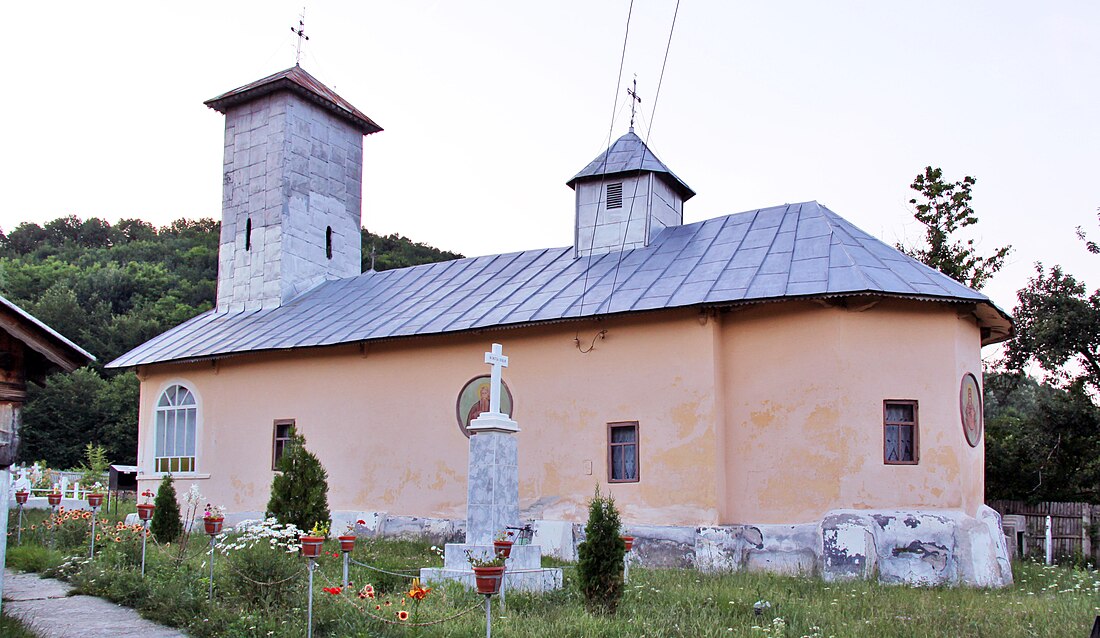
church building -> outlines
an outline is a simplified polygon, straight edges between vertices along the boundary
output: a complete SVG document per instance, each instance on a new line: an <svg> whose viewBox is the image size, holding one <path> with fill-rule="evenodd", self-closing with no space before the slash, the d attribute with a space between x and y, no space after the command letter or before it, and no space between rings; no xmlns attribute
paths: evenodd
<svg viewBox="0 0 1100 638"><path fill-rule="evenodd" d="M723 569L762 569L835 578L875 577L888 582L998 586L1012 581L999 516L984 504L981 348L1012 336L1012 320L985 296L895 250L815 201L773 206L684 224L684 207L695 193L630 130L565 184L575 192L575 245L477 257L379 272L361 272L362 140L382 127L297 65L205 102L226 116L221 238L216 308L164 333L108 365L135 369L141 382L138 464L142 490L169 472L239 519L262 517L279 455L292 429L302 433L329 473L329 503L337 520L368 520L364 534L424 533L461 538L466 511L469 422L485 409L488 372L483 353L499 342L512 363L503 372L502 410L518 423L520 523L531 520L541 545L571 558L595 487L614 495L626 529L638 538L631 559L643 564Z"/></svg>

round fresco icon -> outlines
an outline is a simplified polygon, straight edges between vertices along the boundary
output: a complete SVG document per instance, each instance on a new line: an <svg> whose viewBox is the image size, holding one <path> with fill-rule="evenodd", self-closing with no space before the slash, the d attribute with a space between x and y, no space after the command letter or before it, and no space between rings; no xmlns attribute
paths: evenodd
<svg viewBox="0 0 1100 638"><path fill-rule="evenodd" d="M456 404L456 415L458 424L462 433L469 439L468 427L471 421L489 409L490 397L490 375L482 375L473 378L464 385L458 396ZM512 394L506 383L501 379L500 411L511 419L513 405Z"/></svg>
<svg viewBox="0 0 1100 638"><path fill-rule="evenodd" d="M983 427L983 406L981 398L981 392L976 378L972 373L967 373L962 378L960 390L960 412L963 429L968 445L976 448L981 439Z"/></svg>

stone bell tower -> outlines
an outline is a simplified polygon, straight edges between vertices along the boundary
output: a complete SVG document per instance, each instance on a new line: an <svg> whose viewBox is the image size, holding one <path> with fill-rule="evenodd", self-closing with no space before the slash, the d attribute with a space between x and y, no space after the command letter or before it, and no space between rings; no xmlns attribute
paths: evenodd
<svg viewBox="0 0 1100 638"><path fill-rule="evenodd" d="M665 227L681 225L683 221L683 203L696 193L661 162L632 129L620 138L567 183L576 192L575 257L600 254L648 246L651 240Z"/></svg>
<svg viewBox="0 0 1100 638"><path fill-rule="evenodd" d="M222 312L265 309L281 306L322 281L361 274L361 203L363 136L383 130L376 123L297 65L204 102L226 116L224 156L223 197L216 310Z"/></svg>

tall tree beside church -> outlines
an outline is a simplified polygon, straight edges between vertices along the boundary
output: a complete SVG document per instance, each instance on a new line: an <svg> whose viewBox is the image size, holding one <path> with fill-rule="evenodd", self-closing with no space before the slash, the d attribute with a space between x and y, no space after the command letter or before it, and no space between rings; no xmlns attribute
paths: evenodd
<svg viewBox="0 0 1100 638"><path fill-rule="evenodd" d="M1017 336L1009 344L1005 361L1010 369L1021 370L1030 362L1034 361L1056 378L1068 384L1091 388L1094 394L1100 392L1100 288L1089 292L1085 284L1056 265L1047 270L1041 263L1036 263L1036 275L1029 279L1027 286L1017 292L1019 303L1014 312ZM1077 233L1088 251L1094 254L1100 253L1100 247L1088 239L1079 227Z"/></svg>
<svg viewBox="0 0 1100 638"><path fill-rule="evenodd" d="M328 524L331 518L327 497L327 473L317 457L306 449L304 436L295 433L284 449L283 455L276 466L278 472L273 480L270 499L267 508L267 515L275 517L280 523L296 525L300 530L308 530L317 523Z"/></svg>
<svg viewBox="0 0 1100 638"><path fill-rule="evenodd" d="M899 243L896 248L975 290L979 290L1001 268L1012 246L1001 247L988 257L978 255L973 239L960 240L953 237L959 230L978 223L978 218L971 205L971 190L976 181L975 177L965 176L962 181L952 182L943 181L942 169L929 166L922 173L917 175L910 188L920 193L920 197L911 199L909 203L915 206L914 217L926 227L923 245L919 247L907 247Z"/></svg>

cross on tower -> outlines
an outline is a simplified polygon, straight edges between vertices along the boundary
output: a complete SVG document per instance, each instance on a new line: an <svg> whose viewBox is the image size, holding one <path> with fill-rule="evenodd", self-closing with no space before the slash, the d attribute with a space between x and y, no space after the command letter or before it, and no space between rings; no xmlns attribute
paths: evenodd
<svg viewBox="0 0 1100 638"><path fill-rule="evenodd" d="M304 33L304 19L305 7L303 7L303 11L300 15L299 24L297 28L291 26L291 29L296 35L298 39L296 53L296 66L300 64L301 49L303 40L308 41L309 37Z"/></svg>
<svg viewBox="0 0 1100 638"><path fill-rule="evenodd" d="M630 132L633 132L635 120L635 103L640 104L642 100L637 93L637 81L635 76L633 83L633 90L628 87L626 91L631 98L631 109Z"/></svg>

